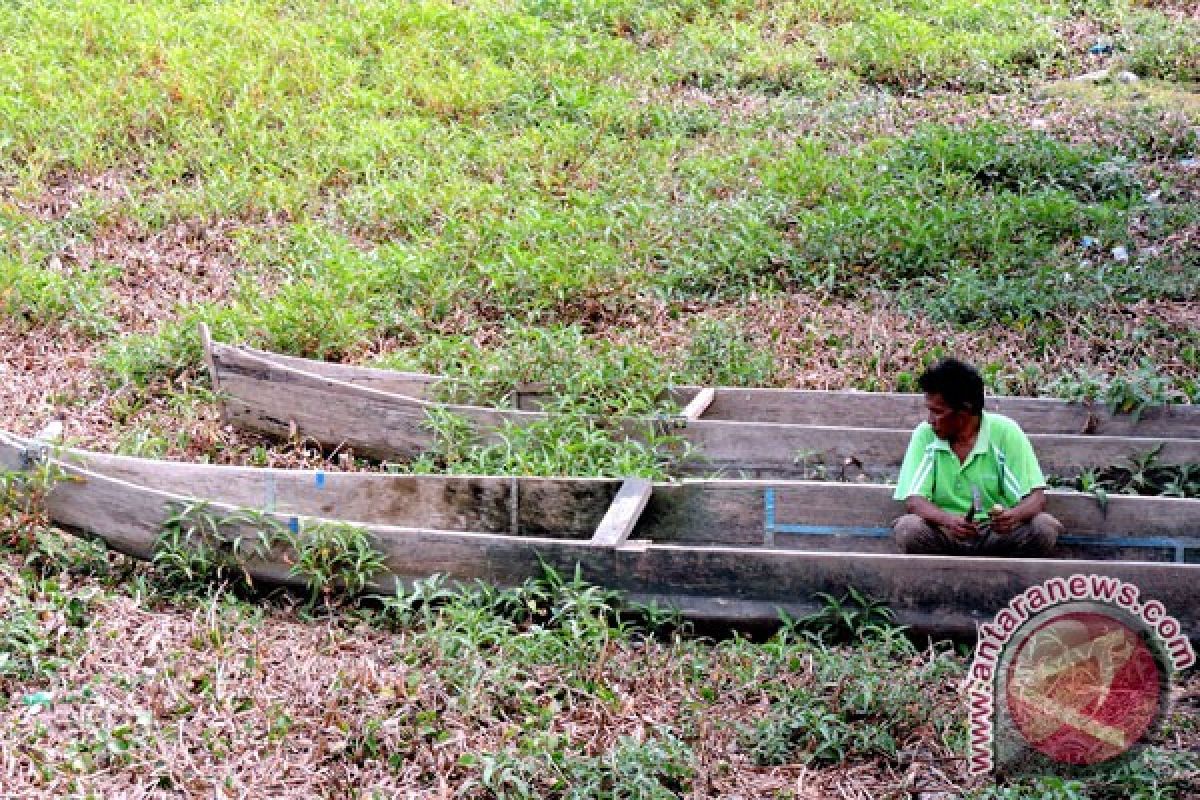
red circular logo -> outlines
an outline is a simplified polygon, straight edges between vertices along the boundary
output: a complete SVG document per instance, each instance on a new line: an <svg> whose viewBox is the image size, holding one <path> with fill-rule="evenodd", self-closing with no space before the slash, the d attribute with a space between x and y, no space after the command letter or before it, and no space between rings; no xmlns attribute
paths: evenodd
<svg viewBox="0 0 1200 800"><path fill-rule="evenodd" d="M1074 611L1055 617L1038 626L1021 643L1008 666L1006 700L1014 726L1031 747L1060 763L1083 765L1106 761L1128 751L1145 733L1160 711L1164 676L1154 656L1139 634L1118 619L1098 611Z"/></svg>

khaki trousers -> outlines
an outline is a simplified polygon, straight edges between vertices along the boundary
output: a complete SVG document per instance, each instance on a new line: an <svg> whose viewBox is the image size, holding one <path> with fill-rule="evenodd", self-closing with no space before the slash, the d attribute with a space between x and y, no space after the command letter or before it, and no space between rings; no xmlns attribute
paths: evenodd
<svg viewBox="0 0 1200 800"><path fill-rule="evenodd" d="M932 525L918 515L905 513L892 523L895 540L902 553L911 554L972 555L1008 557L1045 557L1051 554L1058 537L1063 533L1064 527L1055 517L1041 512L1027 523L1005 535L995 534L988 528L975 540L962 542L947 533L939 526Z"/></svg>

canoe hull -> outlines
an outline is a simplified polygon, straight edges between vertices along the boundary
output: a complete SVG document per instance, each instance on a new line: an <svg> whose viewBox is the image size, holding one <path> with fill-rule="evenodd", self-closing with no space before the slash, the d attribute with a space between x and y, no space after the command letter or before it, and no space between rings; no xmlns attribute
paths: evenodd
<svg viewBox="0 0 1200 800"><path fill-rule="evenodd" d="M288 511L285 490L292 480L332 494L310 505L339 519L339 498L373 508L364 498L404 485L411 498L455 497L447 508L470 507L469 497L483 498L491 510L457 517L444 508L435 512L440 524L490 528L457 530L363 522L387 569L375 578L371 588L381 591L437 573L462 584L478 580L510 587L542 573L543 563L568 574L578 566L585 580L627 593L634 600L653 600L696 619L739 624L771 624L782 610L794 616L811 612L820 605L819 592L840 595L851 586L890 606L902 623L950 634L970 634L1024 589L1052 578L1084 574L1108 575L1137 585L1145 598L1158 598L1194 638L1200 618L1200 565L1173 562L971 558L899 555L895 553L801 549L752 538L762 518L741 519L743 507L760 501L767 488L777 493L780 514L803 511L821 486L708 481L654 487L643 512L636 503L626 505L629 525L623 533L612 522L622 491L621 482L344 474L317 479L314 473L164 463L72 452L51 456L67 475L48 494L48 512L58 525L102 537L116 549L142 559L152 558L155 542L169 517L182 505L200 499L208 503L206 513L232 516L245 510L245 495L229 503L221 488L255 480L254 496L273 480L278 490L276 509L256 508L282 526L303 531L323 518ZM258 559L247 562L249 572L260 580L299 583L282 561ZM26 441L0 436L0 465L9 470L23 468ZM197 489L203 496L170 490L171 478L138 481L139 475L184 470L174 481ZM858 506L887 509L876 487L845 487L867 490ZM1180 527L1183 534L1195 537L1197 520L1193 512ZM504 486L526 498L527 509L507 505L515 494ZM561 520L552 526L521 521L540 517ZM565 513L562 508L573 503L587 507L584 512ZM374 489L355 494L360 480Z"/></svg>
<svg viewBox="0 0 1200 800"><path fill-rule="evenodd" d="M409 460L434 447L435 437L428 414L436 408L462 416L487 440L506 425L525 426L546 418L543 412L444 404L427 399L437 382L424 376L380 370L331 365L210 342L208 357L228 423L274 437L298 436L318 443L328 452L351 450L357 455L384 460ZM626 420L613 423L623 434L643 439L657 432L668 432L688 445L688 455L677 463L680 473L752 478L867 480L894 480L918 415L911 413L913 395L885 395L873 398L864 393L843 393L844 413L839 412L828 395L820 401L822 425L780 420L780 409L799 405L796 395L776 390L719 390L713 393L699 418L678 417L667 420ZM1159 464L1200 463L1200 438L1186 438L1194 431L1192 409L1162 409L1147 418L1157 422L1138 433L1160 430L1174 434L1134 436L1052 432L1030 434L1045 473L1069 477L1088 468L1119 464L1157 448ZM746 404L764 419L722 418L714 414L724 391L751 398L754 392L770 392L777 398L774 405L760 401ZM1031 420L1063 424L1074 411L1060 403L1036 413L1028 412ZM1055 401L1004 399L1003 407L1045 406ZM879 406L896 397L903 408L886 413ZM798 420L814 411L797 411Z"/></svg>

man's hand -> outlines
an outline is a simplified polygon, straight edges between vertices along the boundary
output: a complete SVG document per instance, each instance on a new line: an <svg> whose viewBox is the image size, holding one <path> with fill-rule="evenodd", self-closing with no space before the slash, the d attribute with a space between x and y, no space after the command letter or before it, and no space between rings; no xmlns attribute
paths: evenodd
<svg viewBox="0 0 1200 800"><path fill-rule="evenodd" d="M1020 501L1015 507L998 511L994 510L989 513L992 531L999 535L1006 535L1011 533L1021 526L1027 523L1044 510L1045 506L1045 495L1043 490L1039 488L1033 490Z"/></svg>
<svg viewBox="0 0 1200 800"><path fill-rule="evenodd" d="M938 523L942 529L959 541L970 541L976 539L980 534L978 525L974 522L965 520L964 518L952 515L947 515Z"/></svg>
<svg viewBox="0 0 1200 800"><path fill-rule="evenodd" d="M992 531L999 535L1006 535L1012 532L1027 521L1017 508L1012 508L990 514L991 526Z"/></svg>
<svg viewBox="0 0 1200 800"><path fill-rule="evenodd" d="M906 499L906 509L911 513L918 515L928 523L939 527L958 541L972 541L981 534L976 523L966 520L960 515L951 514L935 506L931 501L919 495L913 495Z"/></svg>

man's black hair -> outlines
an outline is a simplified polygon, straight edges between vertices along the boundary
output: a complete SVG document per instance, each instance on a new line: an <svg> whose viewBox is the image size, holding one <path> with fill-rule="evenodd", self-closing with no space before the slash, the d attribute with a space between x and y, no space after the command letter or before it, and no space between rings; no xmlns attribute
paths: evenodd
<svg viewBox="0 0 1200 800"><path fill-rule="evenodd" d="M984 387L982 378L978 371L970 365L953 358L945 358L923 372L918 381L919 388L927 394L938 394L951 409L967 411L977 416L982 414L984 402Z"/></svg>

